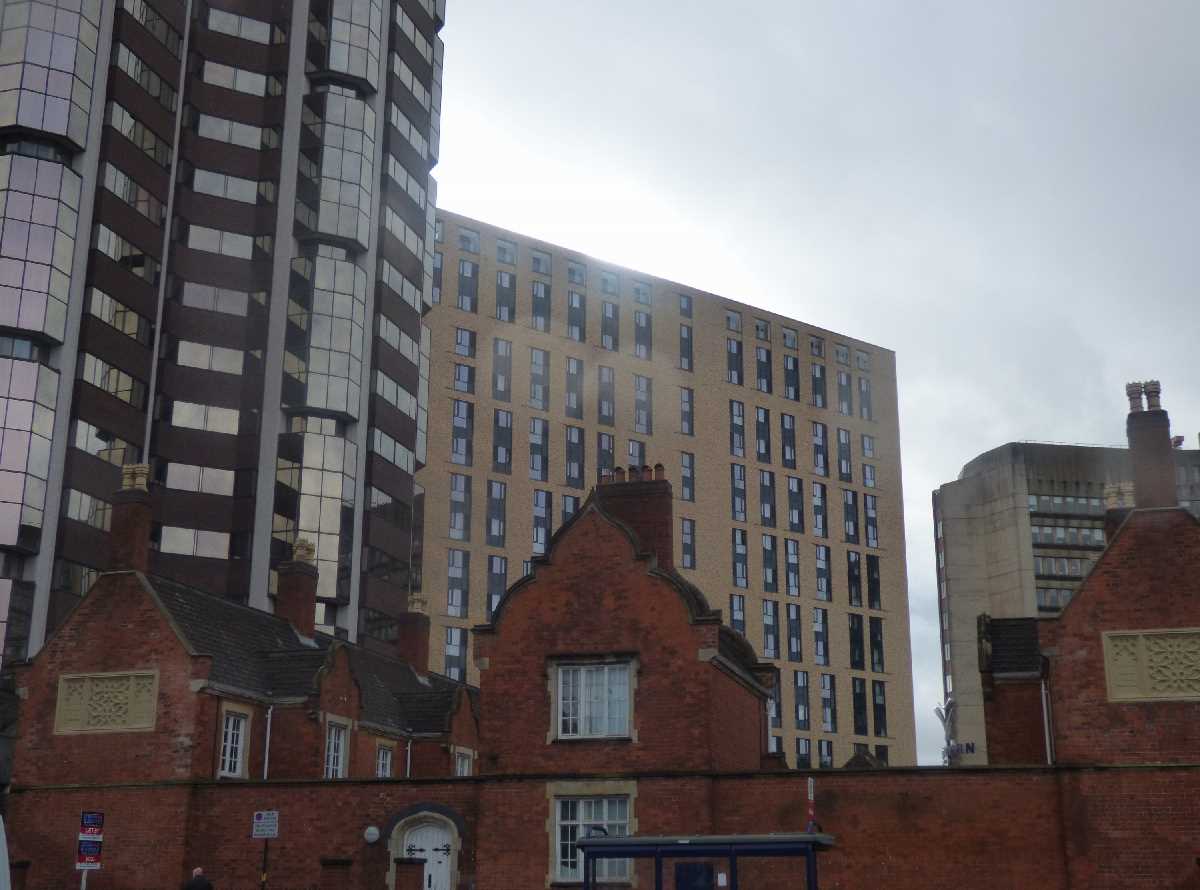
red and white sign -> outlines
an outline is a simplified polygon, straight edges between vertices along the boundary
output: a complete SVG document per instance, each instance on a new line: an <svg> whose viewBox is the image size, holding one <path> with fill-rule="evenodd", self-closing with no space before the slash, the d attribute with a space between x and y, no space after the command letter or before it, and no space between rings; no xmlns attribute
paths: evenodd
<svg viewBox="0 0 1200 890"><path fill-rule="evenodd" d="M103 812L83 811L81 817L78 838L76 870L95 870L101 868L101 857L103 837L104 816Z"/></svg>

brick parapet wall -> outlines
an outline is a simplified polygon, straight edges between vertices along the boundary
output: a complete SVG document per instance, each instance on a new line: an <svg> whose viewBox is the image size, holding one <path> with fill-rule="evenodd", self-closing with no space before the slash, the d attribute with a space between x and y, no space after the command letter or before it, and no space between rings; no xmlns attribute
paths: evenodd
<svg viewBox="0 0 1200 890"><path fill-rule="evenodd" d="M822 888L844 890L878 885L925 890L971 888L1184 888L1200 883L1200 765L1171 767L910 769L768 773L669 773L590 776L589 781L636 782L633 812L639 834L788 832L804 829L807 779L815 776L817 819L837 839L835 850L821 856ZM499 890L544 886L549 858L550 784L580 781L586 777L538 775L449 780L239 783L19 790L12 798L10 832L13 860L30 859L27 888L58 888L73 878L74 833L81 808L106 811L105 867L89 886L135 890L176 886L189 868L201 864L223 890L254 887L262 844L249 839L249 822L255 809L279 809L281 837L272 843L271 887L319 888L332 861L349 886L378 886L388 863L387 835L401 816L429 806L451 814L462 825L458 889ZM741 862L742 885L762 890L795 890L796 862ZM384 838L371 848L362 839L367 825L379 826ZM651 880L647 864L638 874L642 887Z"/></svg>

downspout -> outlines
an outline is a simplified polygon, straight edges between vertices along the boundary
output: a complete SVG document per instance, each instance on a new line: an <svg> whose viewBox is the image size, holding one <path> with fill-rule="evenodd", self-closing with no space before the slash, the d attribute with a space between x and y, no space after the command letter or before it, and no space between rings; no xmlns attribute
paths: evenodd
<svg viewBox="0 0 1200 890"><path fill-rule="evenodd" d="M412 754L412 739L410 734L406 744L406 755L405 778L411 778Z"/></svg>
<svg viewBox="0 0 1200 890"><path fill-rule="evenodd" d="M272 726L272 719L274 704L268 706L266 718L266 729L264 747L263 773L262 777L265 781L268 777L269 758Z"/></svg>
<svg viewBox="0 0 1200 890"><path fill-rule="evenodd" d="M1049 695L1047 678L1043 677L1041 681L1041 695L1046 761L1047 765L1053 765L1055 761L1053 744L1052 723L1052 710Z"/></svg>

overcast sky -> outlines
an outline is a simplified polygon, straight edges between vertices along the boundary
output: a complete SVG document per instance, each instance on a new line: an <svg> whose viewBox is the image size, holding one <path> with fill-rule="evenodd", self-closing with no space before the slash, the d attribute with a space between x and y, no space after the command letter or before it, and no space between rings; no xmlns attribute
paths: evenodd
<svg viewBox="0 0 1200 890"><path fill-rule="evenodd" d="M939 762L940 730L931 712L940 695L930 492L979 452L1018 439L1122 444L1126 380L1160 377L1175 429L1194 449L1200 424L1198 160L1200 156L1200 2L855 2L667 0L448 0L439 203L449 209L892 348L897 352L919 752L923 763Z"/></svg>

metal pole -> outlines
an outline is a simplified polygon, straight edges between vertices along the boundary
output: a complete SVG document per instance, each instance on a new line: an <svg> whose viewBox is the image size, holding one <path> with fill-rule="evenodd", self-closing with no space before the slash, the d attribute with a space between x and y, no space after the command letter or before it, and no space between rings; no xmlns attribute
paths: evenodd
<svg viewBox="0 0 1200 890"><path fill-rule="evenodd" d="M655 856L655 890L662 890L663 886L663 859L661 850L657 850Z"/></svg>
<svg viewBox="0 0 1200 890"><path fill-rule="evenodd" d="M729 857L730 873L730 890L738 890L737 853L731 852Z"/></svg>
<svg viewBox="0 0 1200 890"><path fill-rule="evenodd" d="M818 890L817 853L815 847L810 847L806 854L806 890Z"/></svg>
<svg viewBox="0 0 1200 890"><path fill-rule="evenodd" d="M81 879L80 890L86 890L87 882L88 870L81 870Z"/></svg>
<svg viewBox="0 0 1200 890"><path fill-rule="evenodd" d="M261 890L267 890L268 855L269 851L269 839L264 838L264 842L260 884Z"/></svg>
<svg viewBox="0 0 1200 890"><path fill-rule="evenodd" d="M587 850L583 851L583 890L591 890L592 885L591 878L592 864Z"/></svg>

